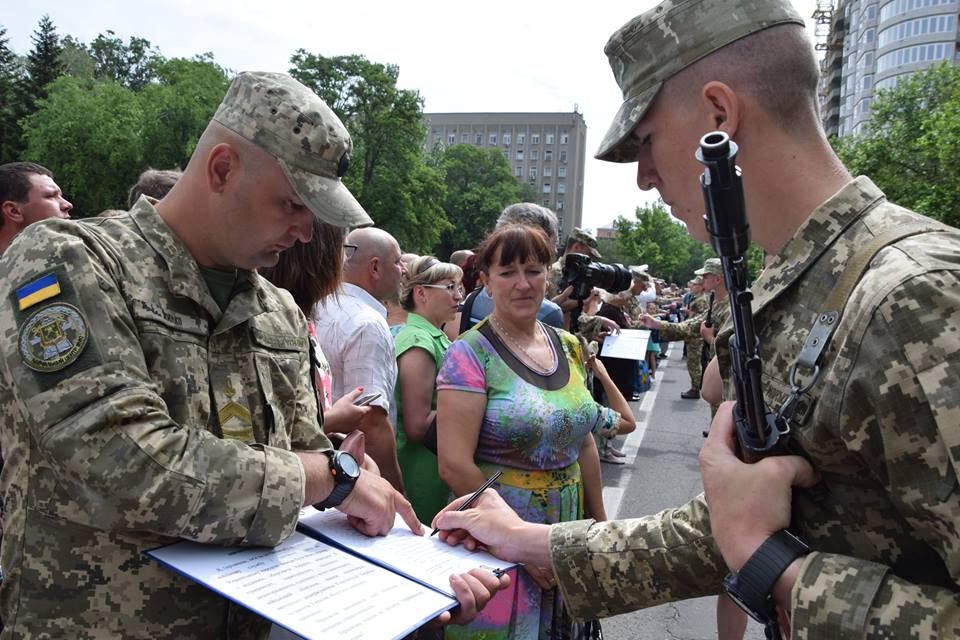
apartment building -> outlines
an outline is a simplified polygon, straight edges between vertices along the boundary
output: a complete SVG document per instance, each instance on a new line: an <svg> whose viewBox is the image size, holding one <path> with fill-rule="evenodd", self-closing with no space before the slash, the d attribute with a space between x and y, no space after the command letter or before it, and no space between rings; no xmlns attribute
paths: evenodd
<svg viewBox="0 0 960 640"><path fill-rule="evenodd" d="M585 156L586 125L581 113L576 111L567 113L424 113L427 135L425 145L428 150L438 145L469 144L480 147L501 149L517 180L534 186L538 195L538 202L556 212L561 224L561 239L565 238L572 228L581 226L582 215Z"/></svg>

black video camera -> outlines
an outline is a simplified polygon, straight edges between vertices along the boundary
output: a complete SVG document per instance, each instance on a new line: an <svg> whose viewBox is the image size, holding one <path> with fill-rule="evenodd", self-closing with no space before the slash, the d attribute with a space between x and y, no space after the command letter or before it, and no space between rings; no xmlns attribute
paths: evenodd
<svg viewBox="0 0 960 640"><path fill-rule="evenodd" d="M598 287L612 293L623 291L629 288L632 283L632 277L628 269L620 264L607 264L593 261L586 255L575 253L570 253L565 256L562 275L559 285L559 292L563 291L569 286L573 286L571 298L580 301L587 299L593 288Z"/></svg>

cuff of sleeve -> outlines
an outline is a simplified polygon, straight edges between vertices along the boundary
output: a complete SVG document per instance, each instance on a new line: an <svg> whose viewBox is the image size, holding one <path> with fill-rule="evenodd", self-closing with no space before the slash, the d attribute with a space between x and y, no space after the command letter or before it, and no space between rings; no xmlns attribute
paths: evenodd
<svg viewBox="0 0 960 640"><path fill-rule="evenodd" d="M608 438L614 437L618 434L621 418L620 413L608 407L598 406L599 412L598 418L593 430L594 435L601 437Z"/></svg>
<svg viewBox="0 0 960 640"><path fill-rule="evenodd" d="M551 525L550 533L551 562L566 608L573 619L580 621L605 617L611 613L600 601L598 594L602 591L599 582L599 578L592 565L590 552L588 548L588 534L590 527L594 524L594 520L582 520Z"/></svg>
<svg viewBox="0 0 960 640"><path fill-rule="evenodd" d="M262 490L258 507L246 536L241 544L255 546L275 546L291 535L295 530L301 507L305 498L305 474L300 460L293 452L271 447L263 447L265 460Z"/></svg>
<svg viewBox="0 0 960 640"><path fill-rule="evenodd" d="M804 559L799 575L791 593L791 623L797 638L842 637L862 637L871 607L889 569L887 566L846 556L813 552Z"/></svg>

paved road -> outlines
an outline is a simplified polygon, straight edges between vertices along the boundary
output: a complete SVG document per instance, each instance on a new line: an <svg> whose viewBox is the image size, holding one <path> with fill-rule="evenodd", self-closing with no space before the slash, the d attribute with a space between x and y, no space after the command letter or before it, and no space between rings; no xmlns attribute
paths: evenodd
<svg viewBox="0 0 960 640"><path fill-rule="evenodd" d="M665 508L681 505L703 490L696 457L703 440L701 431L709 425L709 408L706 402L680 399L680 393L689 387L689 379L681 355L682 343L676 342L671 345L668 359L661 361L656 382L633 407L638 423L638 429L619 444L628 456L625 466L603 464L604 498L609 517L628 518L655 513ZM605 640L681 639L692 640L716 638L715 596L659 606L602 620ZM751 621L745 637L751 640L764 639L762 628Z"/></svg>

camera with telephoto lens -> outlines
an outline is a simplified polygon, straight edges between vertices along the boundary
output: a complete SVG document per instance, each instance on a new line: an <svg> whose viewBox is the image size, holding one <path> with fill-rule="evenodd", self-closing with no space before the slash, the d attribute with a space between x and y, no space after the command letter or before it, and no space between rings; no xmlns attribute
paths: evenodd
<svg viewBox="0 0 960 640"><path fill-rule="evenodd" d="M581 301L587 299L594 287L601 288L611 293L616 293L628 289L632 283L632 277L628 269L620 264L608 264L592 261L587 255L571 253L565 256L562 275L559 285L559 291L563 291L569 286L574 286L570 298Z"/></svg>

